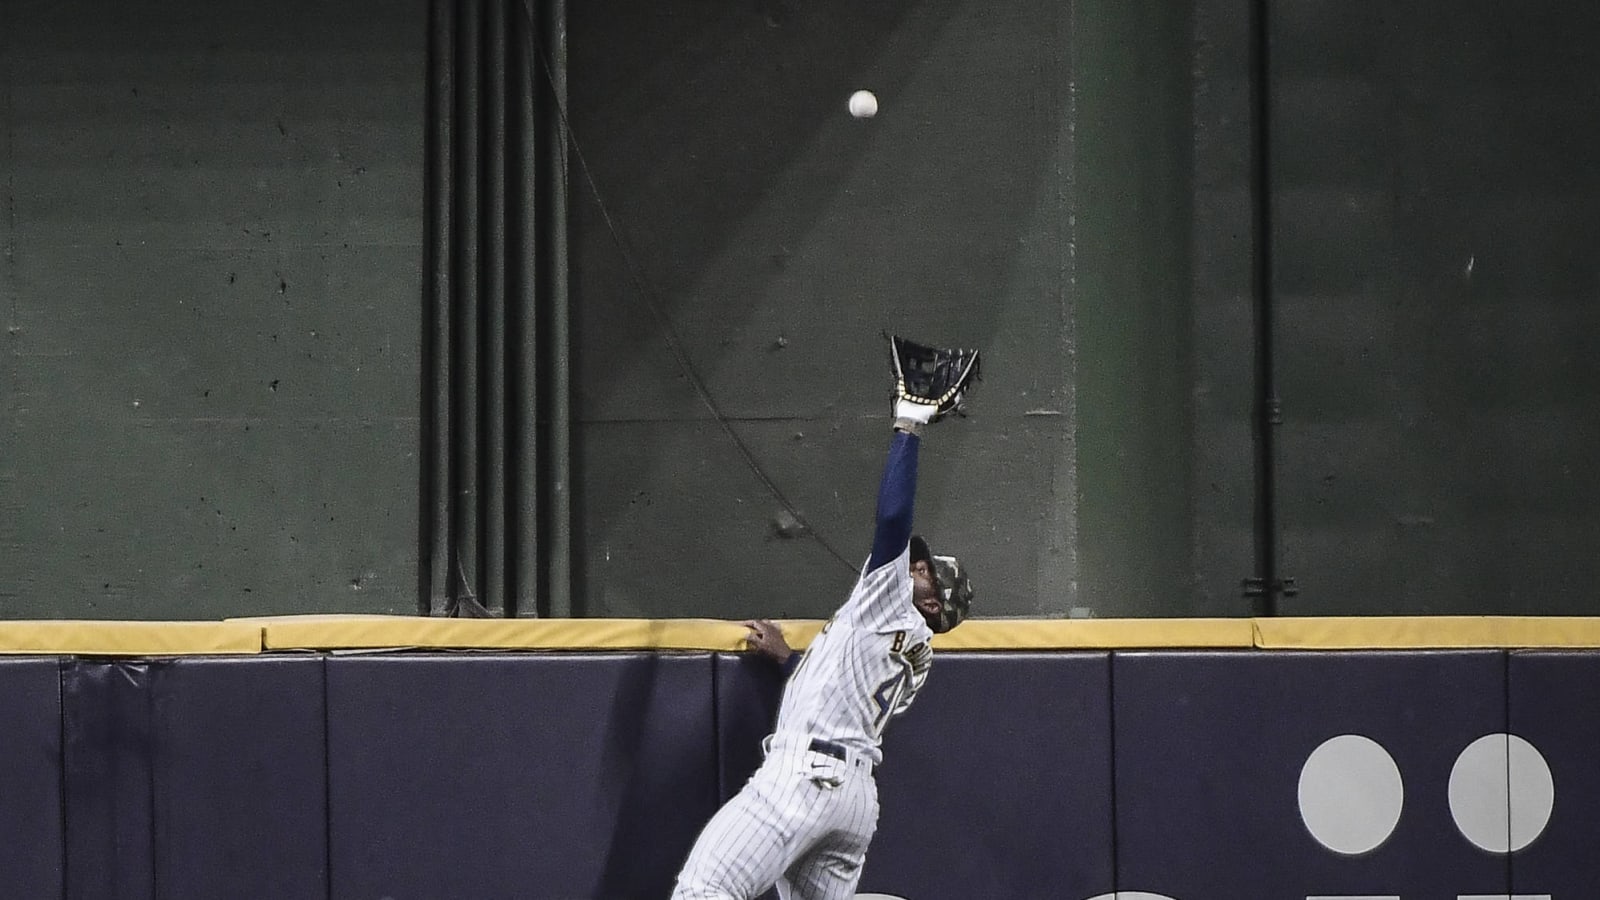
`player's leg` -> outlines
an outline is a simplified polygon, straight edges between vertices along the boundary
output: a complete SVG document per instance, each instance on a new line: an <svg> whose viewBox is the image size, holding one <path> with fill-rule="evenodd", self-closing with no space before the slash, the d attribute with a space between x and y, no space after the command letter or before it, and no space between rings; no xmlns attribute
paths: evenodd
<svg viewBox="0 0 1600 900"><path fill-rule="evenodd" d="M787 868L777 883L781 900L852 900L861 876L867 850L875 831L879 812L875 784L871 778L857 776L846 783L833 830Z"/></svg>
<svg viewBox="0 0 1600 900"><path fill-rule="evenodd" d="M780 900L852 900L861 876L866 847L857 841L844 842L830 842L819 845L793 864L778 882Z"/></svg>
<svg viewBox="0 0 1600 900"><path fill-rule="evenodd" d="M794 829L780 797L760 778L752 780L710 820L700 834L680 873L672 896L673 900L752 900L773 885L790 863Z"/></svg>

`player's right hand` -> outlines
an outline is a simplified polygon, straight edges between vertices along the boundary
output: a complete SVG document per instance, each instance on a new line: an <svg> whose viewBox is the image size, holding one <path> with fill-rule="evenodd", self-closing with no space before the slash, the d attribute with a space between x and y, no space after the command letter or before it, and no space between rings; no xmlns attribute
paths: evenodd
<svg viewBox="0 0 1600 900"><path fill-rule="evenodd" d="M746 639L750 649L762 653L781 665L787 662L794 652L784 637L781 628L775 623L769 620L749 620L742 623L750 632Z"/></svg>

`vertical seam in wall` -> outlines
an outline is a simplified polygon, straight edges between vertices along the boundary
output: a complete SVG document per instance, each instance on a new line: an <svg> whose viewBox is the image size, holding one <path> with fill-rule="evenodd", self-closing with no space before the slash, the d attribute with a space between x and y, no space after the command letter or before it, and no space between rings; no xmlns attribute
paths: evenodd
<svg viewBox="0 0 1600 900"><path fill-rule="evenodd" d="M1513 650L1504 650L1499 653L1502 666L1501 678L1502 688L1502 709L1503 721L1502 730L1505 735L1505 773L1508 799L1506 824L1509 848L1513 836L1512 827L1512 806L1516 801L1511 782L1510 739L1512 734L1511 721L1511 673L1510 662ZM1505 877L1507 896L1515 896L1517 892L1513 877L1514 863L1516 852L1504 853Z"/></svg>
<svg viewBox="0 0 1600 900"><path fill-rule="evenodd" d="M61 900L67 900L69 893L69 878L70 870L69 859L70 843L69 838L68 769L67 698L66 682L69 675L70 658L57 658L58 713L59 743L58 749L59 781L58 799L60 808L61 876Z"/></svg>
<svg viewBox="0 0 1600 900"><path fill-rule="evenodd" d="M144 689L145 701L145 734L147 787L149 795L149 846L151 898L160 898L157 834L158 822L158 792L156 782L157 769L155 759L158 748L156 704L156 685L158 673L173 662L167 661L154 661L144 665L145 677Z"/></svg>
<svg viewBox="0 0 1600 900"><path fill-rule="evenodd" d="M714 806L719 806L723 803L726 792L724 784L724 763L722 749L722 736L720 714L720 670L723 660L723 654L712 652L711 657L711 704L713 780L715 794L714 799Z"/></svg>
<svg viewBox="0 0 1600 900"><path fill-rule="evenodd" d="M321 676L322 699L323 705L322 716L324 729L323 740L323 759L324 789L323 806L325 859L324 863L325 889L327 900L333 900L333 845L332 836L333 826L331 784L331 719L329 709L329 675L327 667L328 656L322 654L319 665Z"/></svg>
<svg viewBox="0 0 1600 900"><path fill-rule="evenodd" d="M1113 652L1107 652L1107 675L1109 771L1111 794L1109 807L1110 826L1111 888L1114 896L1120 890L1119 839L1117 810L1118 804L1116 721L1115 666L1117 654Z"/></svg>

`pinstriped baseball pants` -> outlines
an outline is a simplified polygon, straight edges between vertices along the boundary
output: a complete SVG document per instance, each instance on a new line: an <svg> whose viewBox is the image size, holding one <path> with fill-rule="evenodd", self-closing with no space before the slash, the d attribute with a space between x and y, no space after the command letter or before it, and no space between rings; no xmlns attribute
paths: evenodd
<svg viewBox="0 0 1600 900"><path fill-rule="evenodd" d="M705 825L678 878L672 900L753 900L775 884L782 900L848 900L853 897L879 814L876 785L869 765L862 761L845 762L801 748L775 748L745 786Z"/></svg>

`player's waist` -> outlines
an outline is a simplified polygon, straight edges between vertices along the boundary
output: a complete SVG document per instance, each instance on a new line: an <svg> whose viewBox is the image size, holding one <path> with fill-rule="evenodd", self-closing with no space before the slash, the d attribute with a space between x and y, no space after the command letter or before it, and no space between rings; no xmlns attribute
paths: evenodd
<svg viewBox="0 0 1600 900"><path fill-rule="evenodd" d="M878 764L878 754L874 751L866 751L838 740L813 736L778 733L769 736L763 740L764 755L769 756L780 754L815 753L871 772Z"/></svg>

